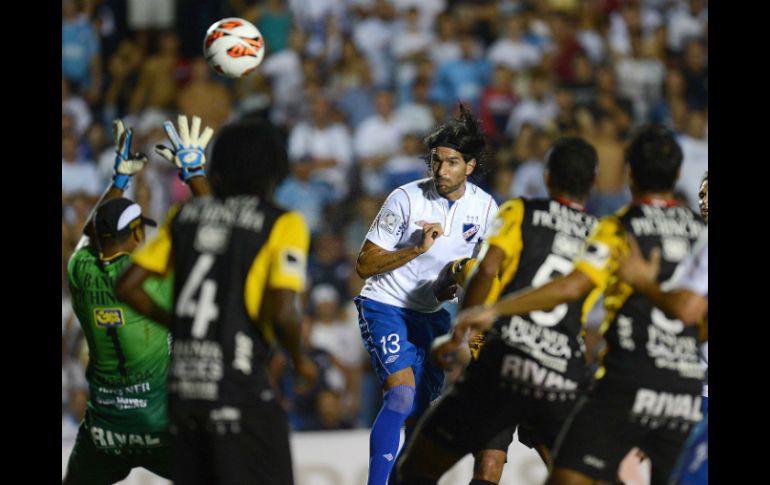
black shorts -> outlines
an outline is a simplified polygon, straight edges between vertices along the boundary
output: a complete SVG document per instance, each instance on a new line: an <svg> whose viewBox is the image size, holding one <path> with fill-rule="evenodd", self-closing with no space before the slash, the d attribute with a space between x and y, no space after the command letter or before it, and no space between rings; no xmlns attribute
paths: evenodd
<svg viewBox="0 0 770 485"><path fill-rule="evenodd" d="M197 409L180 406L169 407L173 480L175 485L211 484L226 485L238 485L247 483L253 485L293 485L293 478L287 417L281 406L274 401L241 408L229 407Z"/></svg>
<svg viewBox="0 0 770 485"><path fill-rule="evenodd" d="M651 485L665 484L672 471L689 431L697 422L698 411L693 408L701 405L698 395L692 395L692 412L682 412L682 406L677 406L680 412L673 416L665 416L663 411L654 414L639 411L646 406L640 406L639 393L647 390L637 390L619 391L600 380L593 390L581 398L567 421L554 449L554 466L575 470L597 480L615 481L620 463L633 447L639 447L651 460ZM654 401L655 397L648 394L641 400L647 403L646 409L664 409L664 405L659 406ZM667 393L665 399L669 399L675 394ZM687 401L686 395L682 398Z"/></svg>
<svg viewBox="0 0 770 485"><path fill-rule="evenodd" d="M512 440L513 430L518 427L522 443L530 447L543 444L550 449L579 395L579 391L559 392L531 388L525 385L514 385L501 379L501 367L512 349L498 338L488 338L477 360L472 362L457 383L431 407L420 425L422 433L461 455L487 449L506 451Z"/></svg>

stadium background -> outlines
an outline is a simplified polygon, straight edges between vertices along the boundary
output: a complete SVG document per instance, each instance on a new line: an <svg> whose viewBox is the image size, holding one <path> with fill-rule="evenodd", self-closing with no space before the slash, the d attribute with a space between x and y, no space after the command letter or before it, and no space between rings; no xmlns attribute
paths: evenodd
<svg viewBox="0 0 770 485"><path fill-rule="evenodd" d="M677 196L696 210L699 178L708 167L708 6L705 0L266 0L62 0L62 445L64 465L87 400L85 342L71 308L65 269L87 214L110 180L112 168L111 120L119 117L136 130L134 149L148 154L151 162L127 193L155 219L162 220L169 206L190 196L173 167L153 153L152 146L166 141L161 124L181 113L198 115L215 131L230 119L248 116L266 117L285 130L293 170L275 194L280 204L303 213L313 233L304 326L308 344L324 376L314 389L298 389L284 373L285 359L277 353L270 367L281 389L295 435L295 462L308 456L296 454L297 436L303 450L322 451L330 439L340 439L340 450L367 447L366 432L379 408L380 390L360 341L353 299L363 283L354 271L355 256L381 203L394 187L426 174L420 139L429 128L455 114L457 99L466 102L482 120L489 139L489 172L475 181L501 201L516 196L544 196L543 159L550 143L562 134L582 136L597 148L600 160L598 182L588 206L597 216L612 212L629 200L622 145L634 127L646 122L663 123L676 133L685 155ZM263 32L268 50L260 69L246 79L230 80L215 75L206 65L201 49L205 29L216 20L230 15L249 19ZM515 461L507 466L506 477L539 479L537 458L518 448ZM300 484L335 482L321 471ZM351 464L350 484L360 482L360 472Z"/></svg>

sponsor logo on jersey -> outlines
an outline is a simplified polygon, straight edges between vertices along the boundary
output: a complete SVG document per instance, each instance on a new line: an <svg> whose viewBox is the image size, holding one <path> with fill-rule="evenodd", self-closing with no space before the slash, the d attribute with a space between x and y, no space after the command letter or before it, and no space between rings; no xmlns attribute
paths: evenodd
<svg viewBox="0 0 770 485"><path fill-rule="evenodd" d="M161 446L161 441L159 436L151 433L138 434L128 433L122 433L104 429L96 426L90 426L90 432L92 441L97 448L105 449L112 449L124 447L148 447L153 448Z"/></svg>
<svg viewBox="0 0 770 485"><path fill-rule="evenodd" d="M605 469L605 461L591 455L583 455L582 461L587 465L599 469Z"/></svg>
<svg viewBox="0 0 770 485"><path fill-rule="evenodd" d="M470 242L473 238L478 232L480 228L480 224L463 223L463 237L466 241Z"/></svg>
<svg viewBox="0 0 770 485"><path fill-rule="evenodd" d="M118 308L96 308L93 310L94 314L94 320L97 326L107 328L124 326L125 322L123 316L122 310Z"/></svg>
<svg viewBox="0 0 770 485"><path fill-rule="evenodd" d="M539 365L535 361L515 355L506 355L503 360L500 371L501 377L505 380L513 380L532 385L537 388L548 390L563 391L575 391L578 386L577 382L567 378L561 374L548 369Z"/></svg>
<svg viewBox="0 0 770 485"><path fill-rule="evenodd" d="M386 359L385 364L390 364L396 361L399 357L399 355L391 355Z"/></svg>
<svg viewBox="0 0 770 485"><path fill-rule="evenodd" d="M661 418L676 419L695 423L700 421L703 417L701 409L701 397L697 395L685 394L677 394L665 392L660 392L640 387L637 391L631 413L638 416L643 416L653 418Z"/></svg>

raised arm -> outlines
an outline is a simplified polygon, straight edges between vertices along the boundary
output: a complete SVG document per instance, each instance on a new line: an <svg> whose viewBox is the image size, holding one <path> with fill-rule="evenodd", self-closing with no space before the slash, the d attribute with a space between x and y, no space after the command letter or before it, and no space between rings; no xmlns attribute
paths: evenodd
<svg viewBox="0 0 770 485"><path fill-rule="evenodd" d="M146 155L138 152L131 155L131 145L133 137L133 128L126 129L122 121L118 119L113 121L113 136L115 144L115 156L112 182L94 205L82 230L83 235L76 246L76 250L88 244L91 237L93 219L99 206L104 202L122 196L133 176L143 170L148 161Z"/></svg>

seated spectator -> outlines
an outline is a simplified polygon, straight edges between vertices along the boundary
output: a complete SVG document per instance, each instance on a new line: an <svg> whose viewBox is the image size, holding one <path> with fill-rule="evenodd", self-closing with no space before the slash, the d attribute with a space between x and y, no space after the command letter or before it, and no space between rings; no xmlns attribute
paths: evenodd
<svg viewBox="0 0 770 485"><path fill-rule="evenodd" d="M472 106L474 112L478 112L482 91L488 84L491 78L491 64L485 59L476 55L479 49L475 38L469 34L464 34L460 39L461 53L461 58L440 64L433 82L430 93L431 98L441 103L447 107L454 107L459 100Z"/></svg>
<svg viewBox="0 0 770 485"><path fill-rule="evenodd" d="M507 134L514 137L518 136L521 126L526 122L531 123L535 128L545 129L551 127L557 117L559 108L554 95L552 85L548 73L542 70L536 70L532 73L530 94L523 99L514 109L509 118L506 129Z"/></svg>
<svg viewBox="0 0 770 485"><path fill-rule="evenodd" d="M347 196L349 189L348 175L352 160L352 144L350 135L346 127L332 119L331 105L322 95L314 95L310 102L311 111L310 119L300 122L291 130L288 142L288 152L290 163L294 164L300 161L310 164L310 179L328 184L332 189L335 201L340 201Z"/></svg>
<svg viewBox="0 0 770 485"><path fill-rule="evenodd" d="M396 154L384 162L383 169L384 189L383 194L388 194L400 186L405 184L428 176L429 171L425 161L425 155L422 151L422 144L420 135L414 132L411 132L404 135L402 139L401 150Z"/></svg>
<svg viewBox="0 0 770 485"><path fill-rule="evenodd" d="M525 40L524 33L524 25L523 18L518 15L511 15L505 22L505 36L500 36L495 42L491 44L487 52L487 60L495 66L502 66L514 72L519 71L527 70L539 64L542 58L542 54L539 49Z"/></svg>
<svg viewBox="0 0 770 485"><path fill-rule="evenodd" d="M100 180L94 162L81 158L77 138L71 133L63 133L62 138L62 166L61 170L62 184L62 205L69 204L74 196L84 194L95 202L101 193L101 187Z"/></svg>

